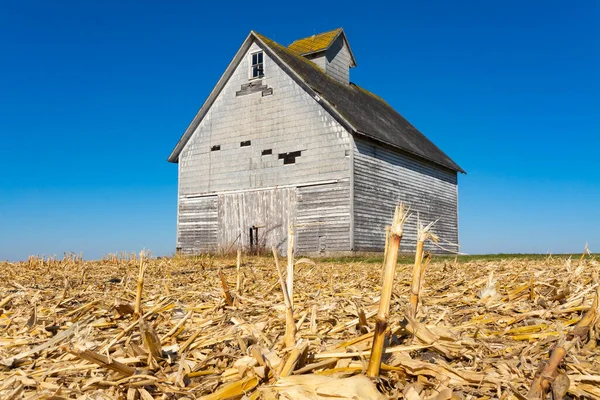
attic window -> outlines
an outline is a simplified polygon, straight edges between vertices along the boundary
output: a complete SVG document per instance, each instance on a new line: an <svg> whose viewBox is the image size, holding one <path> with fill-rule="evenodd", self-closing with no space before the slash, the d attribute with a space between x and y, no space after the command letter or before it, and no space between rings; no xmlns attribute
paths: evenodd
<svg viewBox="0 0 600 400"><path fill-rule="evenodd" d="M260 78L264 76L263 59L263 52L261 51L262 52L253 53L251 56L251 78Z"/></svg>
<svg viewBox="0 0 600 400"><path fill-rule="evenodd" d="M272 155L272 149L266 149L262 151L262 156L268 155Z"/></svg>
<svg viewBox="0 0 600 400"><path fill-rule="evenodd" d="M285 153L281 153L278 155L278 159L283 159L283 163L284 165L291 164L295 164L296 160L295 161L296 157L300 157L301 155L301 151L297 151L293 152Z"/></svg>
<svg viewBox="0 0 600 400"><path fill-rule="evenodd" d="M240 147L246 147L251 145L251 141L249 140L245 141L240 142Z"/></svg>
<svg viewBox="0 0 600 400"><path fill-rule="evenodd" d="M211 147L211 151L219 151L221 146L219 145L215 145Z"/></svg>

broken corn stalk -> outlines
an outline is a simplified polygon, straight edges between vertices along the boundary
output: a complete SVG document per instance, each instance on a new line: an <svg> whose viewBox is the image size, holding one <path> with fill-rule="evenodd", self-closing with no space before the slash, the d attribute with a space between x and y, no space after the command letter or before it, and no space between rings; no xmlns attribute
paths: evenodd
<svg viewBox="0 0 600 400"><path fill-rule="evenodd" d="M144 276L146 265L144 262L144 253L143 250L140 254L140 263L138 279L137 284L136 299L134 311L134 319L138 319L141 315L141 299L143 288L144 280Z"/></svg>
<svg viewBox="0 0 600 400"><path fill-rule="evenodd" d="M219 276L221 283L225 299L226 302L228 306L233 306L234 303L228 286L224 276L221 270L219 268Z"/></svg>
<svg viewBox="0 0 600 400"><path fill-rule="evenodd" d="M100 354L94 352L81 347L82 346L76 346L70 347L64 346L63 350L79 358L98 365L105 368L115 371L124 376L130 376L136 373L136 369Z"/></svg>
<svg viewBox="0 0 600 400"><path fill-rule="evenodd" d="M200 400L220 400L240 398L247 392L253 389L258 385L259 381L259 377L248 377L235 382L229 384L223 387L212 394L200 397Z"/></svg>
<svg viewBox="0 0 600 400"><path fill-rule="evenodd" d="M426 266L423 259L424 255L424 245L425 241L430 240L436 242L438 241L438 237L430 231L436 220L424 227L419 221L418 225L418 229L415 259L415 263L413 269L413 271L410 300L410 311L412 316L415 317L416 315L419 302L420 294L422 288L424 271Z"/></svg>
<svg viewBox="0 0 600 400"><path fill-rule="evenodd" d="M282 289L286 311L286 327L285 331L284 342L286 347L291 347L295 346L296 342L295 341L296 327L293 315L293 307L292 307L285 281L284 281L277 253L277 249L273 245L272 250L280 283Z"/></svg>
<svg viewBox="0 0 600 400"><path fill-rule="evenodd" d="M288 228L288 235L287 258L287 283L288 295L291 307L293 308L294 306L293 290L294 284L294 260L293 262L294 254L294 228L291 223Z"/></svg>
<svg viewBox="0 0 600 400"><path fill-rule="evenodd" d="M388 247L385 260L382 290L378 313L376 317L376 323L370 361L367 370L367 375L373 377L378 376L381 362L381 358L383 350L385 332L387 329L387 322L390 306L393 283L398 253L402 237L403 230L403 226L409 216L404 204L401 203L396 207L390 232Z"/></svg>

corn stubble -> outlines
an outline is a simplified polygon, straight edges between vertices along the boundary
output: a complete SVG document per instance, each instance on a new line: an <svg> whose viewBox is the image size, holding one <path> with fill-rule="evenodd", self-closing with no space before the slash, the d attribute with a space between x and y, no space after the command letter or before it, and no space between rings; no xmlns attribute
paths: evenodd
<svg viewBox="0 0 600 400"><path fill-rule="evenodd" d="M371 377L379 376L379 372L384 344L385 334L388 327L388 315L389 313L398 253L400 245L402 239L403 227L409 215L402 203L396 207L392 224L387 234L387 245L385 253L383 271L383 278L381 298L377 315L371 355L367 371L367 375Z"/></svg>
<svg viewBox="0 0 600 400"><path fill-rule="evenodd" d="M435 241L435 224L418 225L417 241L409 244L402 228L412 218L400 205L389 227L384 267L364 262L327 262L289 257L283 269L275 249L272 257L252 257L239 253L237 257L153 258L146 255L121 254L90 263L73 254L59 258L33 257L22 263L0 262L4 280L0 284L0 399L8 399L256 399L492 399L600 398L600 351L599 261L587 251L575 260L549 256L546 260L508 259L495 262L439 259L427 253L428 243ZM396 265L398 252L405 248L416 249L414 263Z"/></svg>

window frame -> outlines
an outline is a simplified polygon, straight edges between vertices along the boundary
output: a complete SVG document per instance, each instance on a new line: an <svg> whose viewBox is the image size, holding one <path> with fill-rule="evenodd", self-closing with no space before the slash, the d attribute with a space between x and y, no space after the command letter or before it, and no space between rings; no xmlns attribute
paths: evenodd
<svg viewBox="0 0 600 400"><path fill-rule="evenodd" d="M249 64L250 65L249 72L249 80L253 80L260 79L264 78L265 74L265 70L264 63L265 59L264 52L263 50L259 50L254 52L250 53ZM262 74L257 76L254 76L254 70L255 66L259 66L260 64L262 67ZM262 62L255 64L253 62L254 56L259 54L263 55L262 56Z"/></svg>

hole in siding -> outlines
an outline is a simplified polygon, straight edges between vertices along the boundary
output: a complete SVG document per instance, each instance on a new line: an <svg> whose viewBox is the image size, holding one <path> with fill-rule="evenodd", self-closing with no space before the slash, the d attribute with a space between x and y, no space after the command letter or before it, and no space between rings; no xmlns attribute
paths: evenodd
<svg viewBox="0 0 600 400"><path fill-rule="evenodd" d="M220 145L215 145L211 147L211 151L219 151L221 147Z"/></svg>
<svg viewBox="0 0 600 400"><path fill-rule="evenodd" d="M245 141L242 141L240 144L241 147L246 147L251 145L251 141L249 140Z"/></svg>
<svg viewBox="0 0 600 400"><path fill-rule="evenodd" d="M267 155L271 155L272 153L272 149L265 149L267 150L263 150L262 153L263 156Z"/></svg>
<svg viewBox="0 0 600 400"><path fill-rule="evenodd" d="M295 164L296 160L295 161L296 157L300 157L301 155L301 151L297 151L293 152L285 153L279 153L278 158L278 159L282 159L284 165L291 164Z"/></svg>
<svg viewBox="0 0 600 400"><path fill-rule="evenodd" d="M348 157L350 156L350 150L345 150L345 156Z"/></svg>

